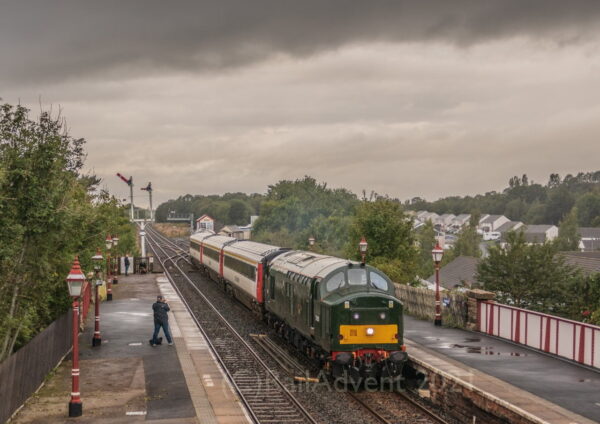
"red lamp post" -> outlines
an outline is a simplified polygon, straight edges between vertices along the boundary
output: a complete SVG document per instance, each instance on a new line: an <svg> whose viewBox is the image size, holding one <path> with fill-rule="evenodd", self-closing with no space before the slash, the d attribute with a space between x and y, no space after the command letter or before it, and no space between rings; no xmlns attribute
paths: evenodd
<svg viewBox="0 0 600 424"><path fill-rule="evenodd" d="M100 306L99 289L102 284L102 280L100 275L101 269L101 264L103 260L103 256L101 254L100 249L97 249L97 253L92 258L94 263L95 279L94 283L95 289L95 329L92 341L92 347L101 346L100 319Z"/></svg>
<svg viewBox="0 0 600 424"><path fill-rule="evenodd" d="M439 244L439 242L436 242L436 245L432 251L432 255L435 266L436 293L435 298L435 315L434 326L442 326L441 304L440 300L439 283L439 266L444 254L443 248Z"/></svg>
<svg viewBox="0 0 600 424"><path fill-rule="evenodd" d="M363 267L365 265L367 249L368 249L368 244L364 236L361 239L360 243L359 241L359 249L362 259L362 263Z"/></svg>
<svg viewBox="0 0 600 424"><path fill-rule="evenodd" d="M79 366L79 348L78 344L79 326L79 304L78 299L80 298L83 285L85 281L85 277L81 270L79 262L76 256L73 265L66 279L68 286L70 295L73 299L72 309L73 311L73 331L72 335L73 339L72 360L72 386L71 399L69 403L69 417L77 417L82 415L82 403L79 390L79 377L80 373Z"/></svg>
<svg viewBox="0 0 600 424"><path fill-rule="evenodd" d="M110 250L112 246L113 241L109 233L105 240L105 244L107 251L107 264L106 262L107 273L106 277L107 283L107 301L112 301L113 296L112 295L112 290L111 269Z"/></svg>
<svg viewBox="0 0 600 424"><path fill-rule="evenodd" d="M118 269L119 265L118 256L115 256L116 261L111 270L112 271L113 281L112 279L113 284L118 284ZM112 238L112 245L116 247L117 246L119 241L119 237L117 235L113 235Z"/></svg>

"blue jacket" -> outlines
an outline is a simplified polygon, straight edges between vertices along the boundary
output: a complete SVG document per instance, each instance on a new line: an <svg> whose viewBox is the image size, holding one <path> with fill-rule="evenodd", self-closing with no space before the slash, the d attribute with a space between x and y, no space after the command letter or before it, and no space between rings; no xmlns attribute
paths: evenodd
<svg viewBox="0 0 600 424"><path fill-rule="evenodd" d="M170 311L168 304L161 302L155 302L152 306L154 313L154 319L155 323L163 324L168 322L168 311Z"/></svg>

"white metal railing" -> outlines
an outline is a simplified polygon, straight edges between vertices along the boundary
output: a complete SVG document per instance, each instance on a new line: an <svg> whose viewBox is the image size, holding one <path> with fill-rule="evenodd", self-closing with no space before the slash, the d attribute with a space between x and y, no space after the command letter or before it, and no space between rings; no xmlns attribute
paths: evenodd
<svg viewBox="0 0 600 424"><path fill-rule="evenodd" d="M478 302L477 318L479 331L513 341L593 367L600 368L600 327L559 317L487 301Z"/></svg>

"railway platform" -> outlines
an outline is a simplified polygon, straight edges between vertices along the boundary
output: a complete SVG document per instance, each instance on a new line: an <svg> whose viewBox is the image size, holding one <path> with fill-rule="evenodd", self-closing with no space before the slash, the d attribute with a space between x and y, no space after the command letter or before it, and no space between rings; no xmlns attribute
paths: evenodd
<svg viewBox="0 0 600 424"><path fill-rule="evenodd" d="M220 424L247 423L248 419L238 399L189 314L166 278L160 274L121 276L119 285L113 285L113 301L101 303L101 321L102 343L100 347L91 348L94 315L90 314L86 329L80 336L81 393L83 404L83 416L75 419L67 417L71 380L70 375L71 363L68 359L63 362L40 390L25 405L10 423L125 423L146 421L169 424L215 423ZM153 329L152 304L160 293L168 299L171 310L169 321L175 346L164 344L154 347L149 344Z"/></svg>
<svg viewBox="0 0 600 424"><path fill-rule="evenodd" d="M437 374L444 375L465 383L486 396L490 400L511 408L517 408L520 413L527 414L541 423L566 424L590 424L600 422L600 373L594 370L492 337L479 333L462 330L434 326L432 322L419 320L405 315L404 319L406 343L410 354L414 362L432 370Z"/></svg>

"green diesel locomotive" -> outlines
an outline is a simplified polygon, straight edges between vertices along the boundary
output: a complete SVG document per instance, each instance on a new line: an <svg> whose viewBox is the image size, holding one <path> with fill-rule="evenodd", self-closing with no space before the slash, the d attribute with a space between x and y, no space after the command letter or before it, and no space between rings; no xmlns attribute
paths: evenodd
<svg viewBox="0 0 600 424"><path fill-rule="evenodd" d="M311 357L317 359L337 378L349 379L355 382L386 379L397 380L400 376L407 357L403 343L402 303L395 297L394 285L387 276L371 266L338 258L301 251L291 251L279 255L270 261L265 282L264 310L268 321L291 343Z"/></svg>
<svg viewBox="0 0 600 424"><path fill-rule="evenodd" d="M356 262L306 251L292 251L280 247L217 235L209 231L200 231L190 237L190 256L193 263L202 269L225 289L274 327L277 332L309 357L317 361L336 378L354 382L390 381L394 383L400 380L403 366L408 358L403 341L402 303L395 297L394 285L385 274L370 266Z"/></svg>

